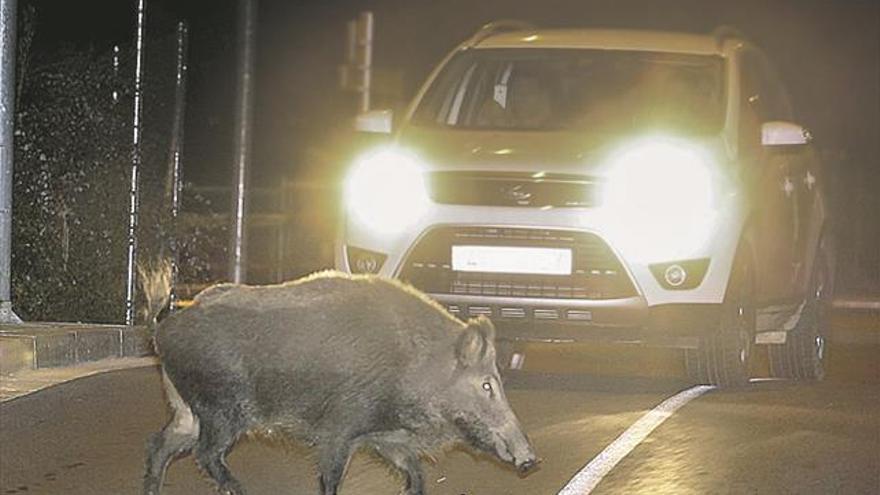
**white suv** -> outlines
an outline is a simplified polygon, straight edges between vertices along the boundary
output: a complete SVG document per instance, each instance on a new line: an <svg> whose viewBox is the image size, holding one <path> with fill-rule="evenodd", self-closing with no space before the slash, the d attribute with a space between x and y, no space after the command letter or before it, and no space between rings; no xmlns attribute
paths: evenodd
<svg viewBox="0 0 880 495"><path fill-rule="evenodd" d="M691 376L703 383L738 386L748 381L748 362L753 344L769 344L773 375L801 379L821 379L825 349L824 309L831 291L834 270L821 187L822 174L807 131L792 121L788 96L761 51L729 29L708 35L620 30L544 30L509 21L489 24L449 54L432 73L403 117L390 145L367 154L353 165L347 180L345 214L336 255L337 268L354 273L376 273L405 280L463 318L484 315L496 322L500 339L562 342L603 340L683 347ZM390 111L359 116L362 129L391 129Z"/></svg>

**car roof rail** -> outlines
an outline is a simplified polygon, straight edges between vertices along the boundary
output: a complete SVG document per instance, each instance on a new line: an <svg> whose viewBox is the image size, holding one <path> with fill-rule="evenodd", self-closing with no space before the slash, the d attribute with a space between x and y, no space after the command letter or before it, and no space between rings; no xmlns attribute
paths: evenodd
<svg viewBox="0 0 880 495"><path fill-rule="evenodd" d="M719 47L726 41L732 39L737 39L747 43L748 39L743 32L732 26L726 25L722 25L715 28L710 34L715 38L716 42Z"/></svg>
<svg viewBox="0 0 880 495"><path fill-rule="evenodd" d="M492 35L502 32L518 31L534 29L537 27L534 24L524 21L512 19L503 19L490 22L481 27L465 44L469 47L473 47Z"/></svg>

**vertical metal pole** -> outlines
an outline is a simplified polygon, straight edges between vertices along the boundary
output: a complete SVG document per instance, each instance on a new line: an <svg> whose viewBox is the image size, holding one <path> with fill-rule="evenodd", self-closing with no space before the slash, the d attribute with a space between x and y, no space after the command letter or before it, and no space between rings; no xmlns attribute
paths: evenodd
<svg viewBox="0 0 880 495"><path fill-rule="evenodd" d="M357 21L351 20L346 23L347 34L346 57L346 64L350 66L356 65L357 59L357 44L358 40L357 35Z"/></svg>
<svg viewBox="0 0 880 495"><path fill-rule="evenodd" d="M345 62L340 68L340 87L345 90L350 90L357 86L358 82L355 77L360 73L357 67L358 41L358 28L356 20L351 20L346 23L347 35Z"/></svg>
<svg viewBox="0 0 880 495"><path fill-rule="evenodd" d="M16 0L0 0L0 323L21 322L11 308L11 299L12 189L14 149L13 138L15 91L16 17Z"/></svg>
<svg viewBox="0 0 880 495"><path fill-rule="evenodd" d="M276 240L276 252L277 250L276 262L275 281L280 283L284 281L287 275L286 267L289 265L287 255L288 251L287 247L291 220L290 212L294 211L290 204L290 190L292 183L287 177L283 177L280 185L277 205L280 219L278 225Z"/></svg>
<svg viewBox="0 0 880 495"><path fill-rule="evenodd" d="M170 151L171 171L171 238L170 242L171 260L171 296L168 304L172 311L176 308L177 294L176 288L178 279L179 268L178 220L180 209L181 174L181 158L184 140L184 127L186 92L188 30L185 22L181 21L177 27L177 55L173 126L172 130Z"/></svg>
<svg viewBox="0 0 880 495"><path fill-rule="evenodd" d="M126 276L126 301L125 324L131 326L134 322L136 286L137 242L137 233L139 202L139 170L141 162L142 110L143 46L145 23L145 0L138 0L137 9L136 58L134 97L132 159L130 178L127 269Z"/></svg>
<svg viewBox="0 0 880 495"><path fill-rule="evenodd" d="M243 283L246 279L247 248L246 229L248 170L251 154L254 71L254 52L256 21L256 0L239 0L239 13L238 36L239 49L238 58L238 73L236 107L236 123L234 177L233 218L232 233L230 245L230 260L229 279L235 283Z"/></svg>
<svg viewBox="0 0 880 495"><path fill-rule="evenodd" d="M361 68L362 72L361 100L360 111L363 113L368 112L370 108L370 99L372 72L372 50L374 25L372 12L367 11L361 14L361 22L363 26L363 38L359 41L363 46L363 64Z"/></svg>

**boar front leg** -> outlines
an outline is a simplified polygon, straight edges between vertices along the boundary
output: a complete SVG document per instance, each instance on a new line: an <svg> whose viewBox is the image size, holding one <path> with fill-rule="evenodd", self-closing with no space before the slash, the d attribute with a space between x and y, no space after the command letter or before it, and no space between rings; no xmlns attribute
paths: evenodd
<svg viewBox="0 0 880 495"><path fill-rule="evenodd" d="M349 440L333 442L321 447L318 461L319 481L321 495L336 495L340 486L353 450L353 442Z"/></svg>
<svg viewBox="0 0 880 495"><path fill-rule="evenodd" d="M219 492L224 495L244 495L244 491L239 481L233 477L228 468L225 458L235 442L239 433L231 423L218 420L218 418L214 417L207 421L203 418L201 422L201 429L196 450L196 458L203 469L217 484Z"/></svg>
<svg viewBox="0 0 880 495"><path fill-rule="evenodd" d="M417 455L409 448L403 445L397 443L374 440L370 443L377 454L396 468L405 476L406 487L403 495L424 495L424 480L420 461Z"/></svg>

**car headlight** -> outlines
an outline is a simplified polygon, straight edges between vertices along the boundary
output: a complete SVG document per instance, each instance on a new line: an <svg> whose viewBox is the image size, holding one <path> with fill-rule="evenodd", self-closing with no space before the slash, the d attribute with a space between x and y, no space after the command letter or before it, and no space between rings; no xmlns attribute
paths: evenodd
<svg viewBox="0 0 880 495"><path fill-rule="evenodd" d="M384 149L367 155L356 162L346 181L346 201L348 213L352 218L371 230L383 234L394 234L400 232L413 224L425 211L427 204L427 196L422 165L414 155L398 149Z"/></svg>
<svg viewBox="0 0 880 495"><path fill-rule="evenodd" d="M715 168L711 158L706 152L690 143L669 139L651 139L626 147L612 157L603 202L608 214L613 237L619 247L628 258L645 262L688 258L705 243L712 230L717 214L715 208L716 197Z"/></svg>

